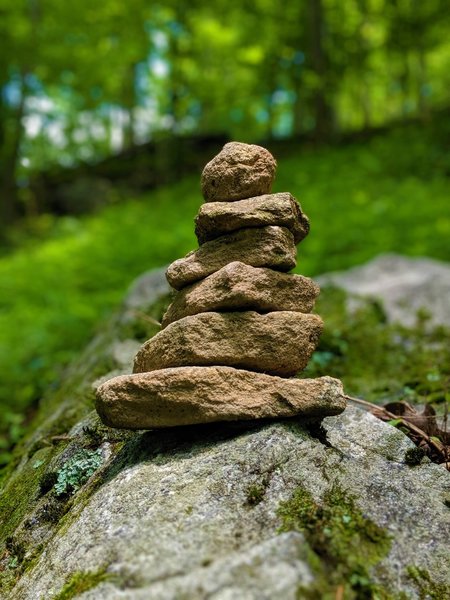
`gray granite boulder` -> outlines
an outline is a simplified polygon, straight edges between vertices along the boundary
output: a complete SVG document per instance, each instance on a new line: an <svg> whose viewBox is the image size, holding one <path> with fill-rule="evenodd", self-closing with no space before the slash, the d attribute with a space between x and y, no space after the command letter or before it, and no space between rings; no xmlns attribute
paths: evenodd
<svg viewBox="0 0 450 600"><path fill-rule="evenodd" d="M163 304L167 289L162 272L142 277L121 309L72 366L59 390L51 389L41 403L35 424L16 450L14 464L3 479L0 494L0 590L4 600L48 600L70 596L83 600L294 600L300 597L336 597L336 593L363 594L367 597L446 598L450 596L449 557L450 517L450 475L445 469L419 457L412 463L416 447L403 433L358 408L348 407L343 413L316 423L297 419L200 425L161 431L121 432L102 426L93 408L93 388L113 374L131 372L134 340L129 335L138 312ZM59 497L54 486L81 451L97 458L89 470L79 462L80 487ZM334 528L341 532L344 546L339 561L329 553ZM312 511L310 521L301 515L305 500ZM341 504L331 501L338 491Z"/></svg>
<svg viewBox="0 0 450 600"><path fill-rule="evenodd" d="M342 288L353 296L377 299L381 302L389 320L400 322L407 326L415 325L418 311L424 311L429 315L431 325L450 325L450 264L427 258L413 258L392 254L379 256L367 263L342 272L331 272L318 277L317 281L323 286L332 285ZM355 301L350 298L349 303L350 308L354 305Z"/></svg>
<svg viewBox="0 0 450 600"><path fill-rule="evenodd" d="M372 564L361 539L361 563L367 562L367 573L354 572L353 579L367 577L387 594L404 593L409 598L425 598L426 576L444 591L450 582L444 565L448 563L449 512L445 502L449 492L450 476L441 468L426 462L413 468L406 463L405 455L414 445L400 432L358 409L348 408L341 416L325 418L320 434L296 421L258 425L223 426L134 434L119 451L109 444L109 459L79 503L75 502L64 520L64 526L55 530L31 568L22 573L8 598L16 600L46 600L55 596L78 574L101 574L91 589L78 596L84 600L196 600L241 598L275 600L297 600L301 588L320 598L320 589L327 590L327 576L332 580L331 565L320 570L321 557L314 551L314 539L299 531L281 533L283 503L289 502L301 490L329 511L330 491L338 488L354 499L356 513L344 514L343 526L357 518L371 525L371 532L385 537L377 564ZM422 572L423 588L416 575ZM353 591L349 580L343 582Z"/></svg>

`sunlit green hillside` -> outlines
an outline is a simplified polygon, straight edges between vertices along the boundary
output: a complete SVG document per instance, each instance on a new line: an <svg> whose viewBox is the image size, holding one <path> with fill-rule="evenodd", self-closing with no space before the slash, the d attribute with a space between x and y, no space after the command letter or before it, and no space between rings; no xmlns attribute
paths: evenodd
<svg viewBox="0 0 450 600"><path fill-rule="evenodd" d="M0 260L0 401L2 409L1 432L9 431L4 443L18 435L18 428L27 407L35 404L48 385L57 385L61 370L93 335L96 327L117 305L131 281L143 271L169 263L194 247L193 219L201 201L198 179L193 177L180 183L107 208L95 216L61 221L50 238L30 246ZM296 152L279 162L275 191L290 190L300 201L312 224L310 236L300 245L298 271L310 275L351 266L363 262L380 253L395 252L411 255L425 255L450 261L449 159L436 134L432 126L426 128L411 127L345 147Z"/></svg>

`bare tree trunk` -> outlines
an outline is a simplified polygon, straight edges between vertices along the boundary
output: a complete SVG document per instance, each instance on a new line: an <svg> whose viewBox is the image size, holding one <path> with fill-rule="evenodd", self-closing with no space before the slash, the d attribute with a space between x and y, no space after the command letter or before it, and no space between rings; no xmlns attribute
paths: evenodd
<svg viewBox="0 0 450 600"><path fill-rule="evenodd" d="M425 119L429 116L429 109L425 92L425 88L427 79L426 58L425 52L423 47L419 46L417 50L417 61L418 65L417 86L418 108L421 117Z"/></svg>
<svg viewBox="0 0 450 600"><path fill-rule="evenodd" d="M403 55L401 60L402 64L402 68L401 73L399 79L402 92L403 101L402 104L402 117L405 121L408 118L409 114L408 110L409 94L410 72L409 61L409 56L406 51Z"/></svg>
<svg viewBox="0 0 450 600"><path fill-rule="evenodd" d="M25 103L25 92L24 77L22 77L21 94L19 104L16 109L13 116L14 122L9 129L7 125L3 127L1 152L0 171L0 183L1 213L2 225L6 226L12 223L18 215L19 211L17 194L16 175L19 154L23 133L22 119L24 115Z"/></svg>
<svg viewBox="0 0 450 600"><path fill-rule="evenodd" d="M267 135L268 139L273 139L274 134L275 122L275 115L273 98L274 92L277 86L277 64L276 60L270 60L268 65L267 82L267 113L268 117L267 122Z"/></svg>
<svg viewBox="0 0 450 600"><path fill-rule="evenodd" d="M129 75L126 81L126 86L123 92L124 104L124 108L127 113L127 122L124 126L123 134L124 146L125 148L133 146L135 141L135 133L134 110L136 101L135 86L136 65L132 64L130 67Z"/></svg>
<svg viewBox="0 0 450 600"><path fill-rule="evenodd" d="M357 4L361 16L358 27L357 34L359 49L359 57L356 69L358 75L359 101L362 113L364 128L369 129L371 125L371 103L370 86L367 80L367 59L367 49L365 45L364 28L367 22L368 9L367 0L358 0Z"/></svg>
<svg viewBox="0 0 450 600"><path fill-rule="evenodd" d="M293 88L295 94L295 98L293 106L293 122L292 131L294 135L300 135L303 131L304 107L304 96L302 92L302 74L303 64L295 64L292 77Z"/></svg>
<svg viewBox="0 0 450 600"><path fill-rule="evenodd" d="M20 208L18 200L17 178L17 168L20 156L20 148L24 133L23 120L28 89L26 78L32 71L32 64L33 57L30 57L28 63L19 68L20 86L20 100L14 111L5 106L5 114L0 116L4 119L0 151L0 213L1 217L0 230L14 221L20 215ZM39 0L30 0L27 6L29 17L33 26L31 32L32 42L36 44L35 34L39 18ZM12 121L11 126L8 125L8 121ZM8 83L8 76L4 82Z"/></svg>
<svg viewBox="0 0 450 600"><path fill-rule="evenodd" d="M328 73L327 64L327 59L323 43L325 23L322 0L309 0L308 7L308 16L310 36L309 50L310 56L310 64L317 77L317 85L313 95L313 112L315 120L315 134L317 138L321 140L329 137L333 125L332 110L327 98L327 77Z"/></svg>

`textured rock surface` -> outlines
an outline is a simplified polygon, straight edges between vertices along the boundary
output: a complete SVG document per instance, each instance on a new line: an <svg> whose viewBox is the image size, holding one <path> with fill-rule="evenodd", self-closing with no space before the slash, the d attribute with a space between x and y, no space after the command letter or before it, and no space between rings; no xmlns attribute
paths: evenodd
<svg viewBox="0 0 450 600"><path fill-rule="evenodd" d="M153 372L119 376L98 387L96 407L104 423L112 427L139 429L146 429L213 422L299 416L326 416L338 414L344 410L345 404L341 381L328 377L313 379L285 379L233 368L232 367L189 367L171 368Z"/></svg>
<svg viewBox="0 0 450 600"><path fill-rule="evenodd" d="M351 406L340 415L322 420L322 428L310 427L295 419L267 424L263 422L214 424L149 432L118 432L101 426L92 405L90 388L94 379L111 377L111 371L131 372L133 343L125 343L133 314L163 300L155 290L167 291L162 272L151 272L142 277L125 302L123 310L93 342L67 374L60 391L51 390L40 405L38 424L18 449L17 460L0 493L0 554L3 597L9 600L51 600L75 574L104 573L107 579L76 598L87 600L297 600L299 586L316 586L320 556L315 555L302 534L293 532L280 534L279 506L300 488L310 491L319 504L337 483L355 502L361 512L391 535L391 550L370 573L389 596L401 592L408 598L417 599L427 597L410 576L411 566L422 568L436 585L449 586L448 561L450 475L444 469L425 460L414 468L406 463L406 453L416 448L400 431ZM104 462L88 482L68 499L55 499L53 491L40 485L82 447L101 450ZM255 486L263 491L259 503L249 503L250 493ZM115 363L111 349L119 344L116 360L124 361L129 348L128 362ZM21 549L23 558L18 561L13 548ZM56 433L65 435L59 441L52 438ZM439 289L439 280L428 284ZM325 574L331 570L325 562Z"/></svg>
<svg viewBox="0 0 450 600"><path fill-rule="evenodd" d="M253 228L243 229L204 244L197 250L191 252L183 258L175 261L170 265L167 271L167 278L171 286L176 289L180 289L201 279L220 269L227 264L237 260L256 267L268 267L286 272L296 265L296 249L293 236L285 227L270 226L262 228Z"/></svg>
<svg viewBox="0 0 450 600"><path fill-rule="evenodd" d="M225 145L221 152L210 161L205 167L202 174L201 183L202 192L206 201L233 201L269 193L275 176L276 162L272 155L263 147L236 142L232 142Z"/></svg>
<svg viewBox="0 0 450 600"><path fill-rule="evenodd" d="M288 376L294 375L305 367L317 344L323 325L322 320L316 315L287 311L272 312L262 315L252 311L223 313L208 312L186 317L171 324L145 343L136 355L134 363L134 372L145 372L174 367L194 365L198 366L221 365L270 373L275 375Z"/></svg>
<svg viewBox="0 0 450 600"><path fill-rule="evenodd" d="M170 323L186 316L211 311L253 310L260 312L269 312L277 310L286 311L311 312L319 292L319 286L310 279L299 275L280 273L269 269L252 267L237 261L228 264L218 271L191 286L186 287L179 292L163 317L162 324L163 329Z"/></svg>
<svg viewBox="0 0 450 600"><path fill-rule="evenodd" d="M47 545L36 564L22 575L11 598L23 600L46 600L59 592L73 573L103 571L111 578L79 597L85 600L192 600L248 598L252 600L296 600L299 586L313 585L316 575L312 552L303 536L298 533L279 534L280 518L276 515L281 501L289 499L299 487L312 493L318 503L336 483L355 498L358 506L365 516L386 530L393 540L390 552L371 573L390 594L402 590L410 598L419 598L419 594L408 574L408 566L423 567L437 583L448 581L448 572L443 568L448 558L449 516L444 501L449 485L448 473L438 466L427 463L411 468L405 464L405 454L413 445L400 431L357 409L347 409L343 414L323 420L324 445L299 423L200 426L177 430L133 435L119 454L112 456L102 484L79 506ZM262 500L255 505L249 504L249 490L255 485L263 488Z"/></svg>
<svg viewBox="0 0 450 600"><path fill-rule="evenodd" d="M381 300L383 306L390 321L398 321L407 326L415 325L418 310L425 309L430 316L430 323L435 325L444 324L450 327L450 265L442 262L426 258L412 258L396 255L383 255L361 266L356 267L344 272L329 273L321 276L318 280L323 285L332 284L344 289L349 293Z"/></svg>
<svg viewBox="0 0 450 600"><path fill-rule="evenodd" d="M308 218L303 213L298 203L290 193L278 193L232 202L209 202L202 205L195 219L195 232L200 244L241 228L275 225L286 227L293 234L295 243L299 242L307 236L310 227Z"/></svg>

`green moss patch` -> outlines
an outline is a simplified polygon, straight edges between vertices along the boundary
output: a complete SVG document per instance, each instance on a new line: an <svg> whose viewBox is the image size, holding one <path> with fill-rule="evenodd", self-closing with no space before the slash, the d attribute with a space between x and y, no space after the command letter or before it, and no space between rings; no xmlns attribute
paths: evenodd
<svg viewBox="0 0 450 600"><path fill-rule="evenodd" d="M87 591L98 586L99 584L107 579L107 575L104 570L93 572L75 572L66 583L58 594L52 600L70 600Z"/></svg>
<svg viewBox="0 0 450 600"><path fill-rule="evenodd" d="M249 487L247 491L247 497L246 502L251 506L255 506L261 502L264 498L266 491L266 487L263 485L254 484Z"/></svg>
<svg viewBox="0 0 450 600"><path fill-rule="evenodd" d="M48 463L53 453L53 448L46 448L38 451L34 454L32 459L27 462L22 468L20 472L11 476L0 497L0 522L2 525L0 535L0 547L7 537L10 536L22 520L24 516L40 494L40 485Z"/></svg>
<svg viewBox="0 0 450 600"><path fill-rule="evenodd" d="M447 600L450 596L450 586L446 584L433 581L430 575L426 570L411 566L408 570L408 575L413 582L417 585L419 592L419 600Z"/></svg>
<svg viewBox="0 0 450 600"><path fill-rule="evenodd" d="M355 506L354 499L344 492L339 486L336 485L326 493L321 504L317 503L309 492L302 488L298 488L290 499L279 506L278 514L282 521L281 531L297 530L303 532L311 549L310 564L316 575L316 580L312 587L299 590L299 598L321 598L325 600L336 598L336 589L341 588L346 600L370 598L389 598L388 594L372 579L370 572L389 552L391 542L387 533L373 522L363 516Z"/></svg>

